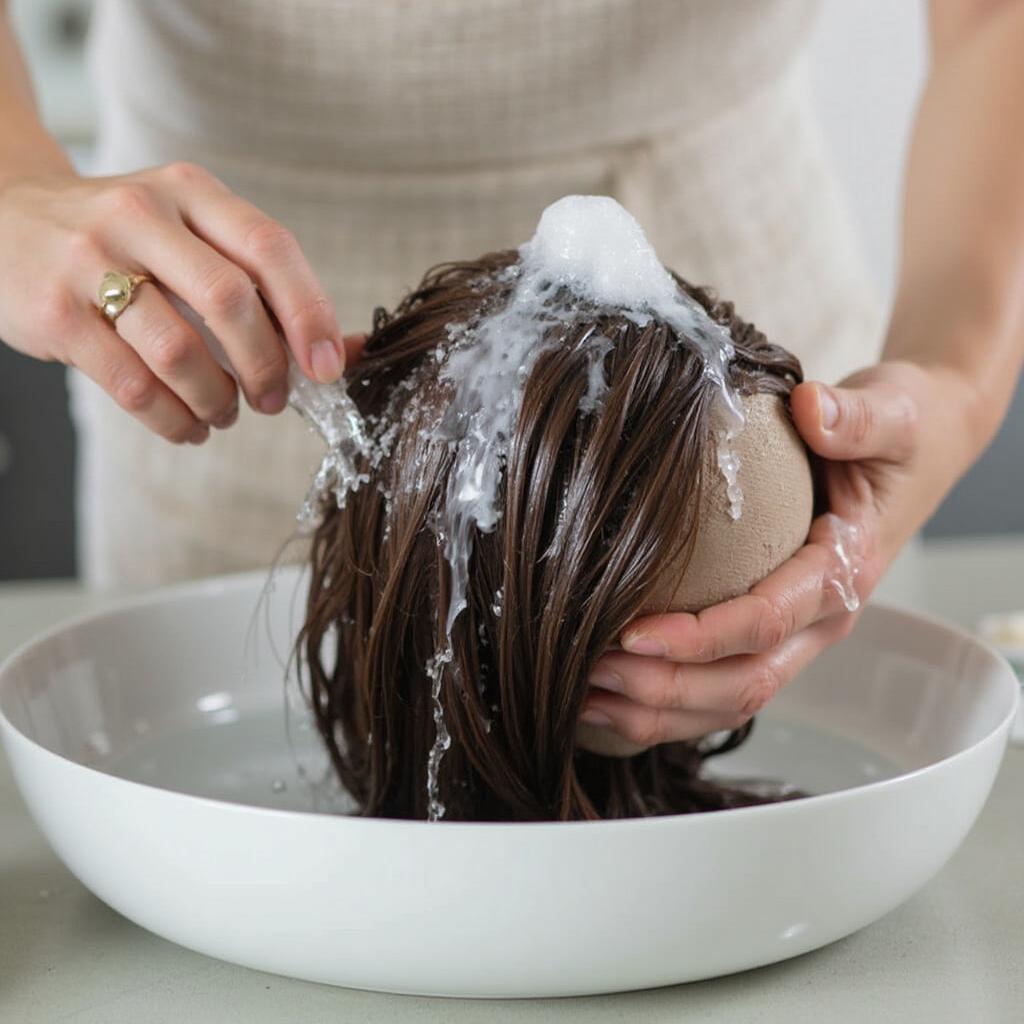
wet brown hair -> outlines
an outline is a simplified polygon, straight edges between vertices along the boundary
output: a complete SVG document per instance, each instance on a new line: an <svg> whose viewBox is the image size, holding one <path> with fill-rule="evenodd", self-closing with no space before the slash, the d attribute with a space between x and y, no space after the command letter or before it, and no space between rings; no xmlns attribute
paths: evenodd
<svg viewBox="0 0 1024 1024"><path fill-rule="evenodd" d="M557 327L559 343L543 349L529 373L505 468L502 515L493 533L474 532L467 601L452 630L453 663L444 672L441 695L451 743L440 764L439 791L447 820L571 820L681 813L762 802L755 796L700 778L702 760L742 742L751 726L698 742L663 744L630 758L606 758L576 747L575 733L593 665L645 605L662 567L692 547L714 425L715 386L694 347L656 319L642 327L616 311L581 308L578 321ZM426 764L436 734L426 662L444 647L444 612L449 600L450 568L432 523L445 498L452 451L426 434L451 395L440 377L440 348L448 345L448 325L471 322L509 298L516 252L508 251L434 268L391 315L379 309L364 354L349 375L351 396L378 432L394 421L391 456L366 470L372 481L350 496L343 510L327 502L313 540L311 589L298 649L314 713L338 776L365 816L427 818ZM799 361L735 315L731 305L673 275L680 286L733 335L731 379L740 393L787 394L802 378ZM590 379L594 331L612 342L603 361L607 388L601 408L588 414L579 408Z"/></svg>

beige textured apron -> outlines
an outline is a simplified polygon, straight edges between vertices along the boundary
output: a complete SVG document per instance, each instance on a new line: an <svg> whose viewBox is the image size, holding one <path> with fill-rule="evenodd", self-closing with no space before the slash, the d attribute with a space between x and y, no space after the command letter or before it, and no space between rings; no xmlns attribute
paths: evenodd
<svg viewBox="0 0 1024 1024"><path fill-rule="evenodd" d="M337 307L346 332L365 328L375 305L391 305L432 264L524 242L544 206L565 193L605 193L619 198L642 222L664 262L735 301L739 311L800 356L810 377L833 379L876 358L882 322L808 104L803 51L816 6L813 0L181 0L165 3L99 0L91 45L102 120L97 172L114 173L184 158L201 163L295 232ZM72 374L73 407L80 437L80 545L83 575L94 585L156 582L269 565L288 537L320 449L293 412L269 419L244 411L238 424L198 449L172 447L141 428L86 379Z"/></svg>

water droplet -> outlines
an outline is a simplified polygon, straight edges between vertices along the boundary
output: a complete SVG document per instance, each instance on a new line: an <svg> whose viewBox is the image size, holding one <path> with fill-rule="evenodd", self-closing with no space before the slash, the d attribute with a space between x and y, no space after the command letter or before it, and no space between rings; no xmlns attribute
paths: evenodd
<svg viewBox="0 0 1024 1024"><path fill-rule="evenodd" d="M825 582L838 593L847 612L856 612L860 606L860 599L855 587L855 580L861 569L863 558L863 538L858 526L843 519L833 513L827 513L826 516L832 537L831 546L836 558L834 574Z"/></svg>

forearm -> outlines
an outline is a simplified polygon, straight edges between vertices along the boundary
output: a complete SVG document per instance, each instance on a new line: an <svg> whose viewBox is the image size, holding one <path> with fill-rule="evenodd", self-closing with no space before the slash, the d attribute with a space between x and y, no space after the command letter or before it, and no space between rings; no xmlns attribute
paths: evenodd
<svg viewBox="0 0 1024 1024"><path fill-rule="evenodd" d="M12 178L69 171L70 163L60 146L46 131L41 122L36 108L29 76L2 1L0 0L0 125L4 126L0 136L0 186Z"/></svg>
<svg viewBox="0 0 1024 1024"><path fill-rule="evenodd" d="M966 416L968 458L986 445L1006 412L1024 356L1024 130L1024 1L1005 0L976 7L962 5L973 17L963 19L959 33L933 21L934 49L933 67L918 112L909 154L905 183L900 276L884 356L928 366L964 381L969 398Z"/></svg>

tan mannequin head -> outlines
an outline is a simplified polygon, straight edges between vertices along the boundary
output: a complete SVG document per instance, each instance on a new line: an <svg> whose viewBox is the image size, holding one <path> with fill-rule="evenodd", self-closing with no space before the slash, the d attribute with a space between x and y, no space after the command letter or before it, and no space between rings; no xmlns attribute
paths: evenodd
<svg viewBox="0 0 1024 1024"><path fill-rule="evenodd" d="M695 612L745 593L790 557L805 543L813 513L813 484L807 451L788 415L785 399L773 394L757 394L744 399L746 425L733 445L740 459L744 506L740 519L731 519L723 478L713 470L713 452L707 454L707 476L710 483L702 495L696 542L688 563L683 556L676 558L657 582L641 614L658 614L666 611ZM608 730L580 722L576 741L587 750L607 756L630 757L645 749Z"/></svg>

